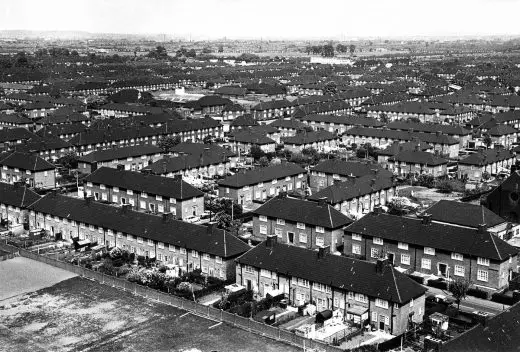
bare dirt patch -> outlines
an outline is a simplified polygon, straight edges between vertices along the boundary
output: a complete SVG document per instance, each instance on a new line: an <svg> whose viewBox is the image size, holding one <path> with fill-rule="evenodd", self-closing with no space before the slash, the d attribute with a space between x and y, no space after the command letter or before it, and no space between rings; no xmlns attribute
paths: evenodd
<svg viewBox="0 0 520 352"><path fill-rule="evenodd" d="M299 349L265 338L260 337L224 324L209 330L215 322L198 317L176 308L148 300L80 277L75 277L39 291L18 296L0 303L0 346L10 346L10 350L25 350L27 345L31 345L35 351L133 351L227 351L261 351L265 352L286 351L299 351Z"/></svg>

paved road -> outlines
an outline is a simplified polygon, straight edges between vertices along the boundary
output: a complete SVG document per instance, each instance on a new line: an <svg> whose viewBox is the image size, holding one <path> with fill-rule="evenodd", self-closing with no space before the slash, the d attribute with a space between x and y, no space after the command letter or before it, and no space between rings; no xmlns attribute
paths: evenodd
<svg viewBox="0 0 520 352"><path fill-rule="evenodd" d="M487 312L495 315L510 307L510 306L498 303L488 300L481 299L471 296L467 296L466 299L462 300L460 306L460 310L468 312L472 312L476 310ZM427 287L429 293L437 294L441 294L447 296L452 296L449 292L439 289L431 287Z"/></svg>

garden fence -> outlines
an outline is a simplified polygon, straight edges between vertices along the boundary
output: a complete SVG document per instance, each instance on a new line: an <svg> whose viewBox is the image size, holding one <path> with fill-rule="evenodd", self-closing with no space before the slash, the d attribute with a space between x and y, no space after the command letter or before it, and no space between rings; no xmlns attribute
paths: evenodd
<svg viewBox="0 0 520 352"><path fill-rule="evenodd" d="M102 284L114 287L134 294L142 297L150 299L188 311L193 314L219 322L223 322L233 326L258 335L281 341L306 350L329 352L335 352L342 351L339 347L333 346L328 343L299 336L292 332L269 325L247 318L189 300L149 288L127 280L108 275L76 265L45 256L20 248L4 244L0 244L0 249L7 251L14 255L17 251L21 256L51 265L58 268L72 272L80 276L92 279Z"/></svg>

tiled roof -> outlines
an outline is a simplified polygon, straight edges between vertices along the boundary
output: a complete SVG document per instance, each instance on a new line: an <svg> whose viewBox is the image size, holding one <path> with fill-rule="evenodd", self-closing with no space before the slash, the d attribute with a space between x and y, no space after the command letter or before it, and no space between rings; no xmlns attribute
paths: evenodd
<svg viewBox="0 0 520 352"><path fill-rule="evenodd" d="M0 114L0 123L24 124L33 124L34 121L22 115L14 114Z"/></svg>
<svg viewBox="0 0 520 352"><path fill-rule="evenodd" d="M507 222L502 218L488 209L481 205L445 200L440 200L425 211L432 216L432 220L447 223L469 227L476 228L481 224L486 224L489 228Z"/></svg>
<svg viewBox="0 0 520 352"><path fill-rule="evenodd" d="M230 132L229 137L230 140L242 143L255 144L261 145L270 144L274 144L275 141L268 137L263 133L256 132L249 130L238 130Z"/></svg>
<svg viewBox="0 0 520 352"><path fill-rule="evenodd" d="M0 165L4 165L12 168L16 168L24 170L29 170L34 172L39 171L54 170L55 166L44 159L38 156L31 153L26 153L20 152L14 151L16 152L8 152L1 155L0 160Z"/></svg>
<svg viewBox="0 0 520 352"><path fill-rule="evenodd" d="M33 203L41 197L36 193L24 186L16 185L9 184L0 182L0 203L20 208L24 208L28 206Z"/></svg>
<svg viewBox="0 0 520 352"><path fill-rule="evenodd" d="M181 179L171 178L147 174L136 172L105 167L101 167L93 172L85 178L85 182L91 182L97 184L103 184L124 189L142 192L152 195L158 195L170 198L174 198L180 200L189 199L195 197L201 197L205 194Z"/></svg>
<svg viewBox="0 0 520 352"><path fill-rule="evenodd" d="M230 125L231 126L257 126L258 124L258 122L249 114L245 115L243 115L239 116L232 121Z"/></svg>
<svg viewBox="0 0 520 352"><path fill-rule="evenodd" d="M418 219L385 214L369 213L354 223L347 227L346 231L374 237L378 237L389 240L407 243L424 247L429 247L462 254L492 259L493 260L504 261L510 256L519 253L516 249L504 241L486 231L479 233L478 230L443 224L432 222L428 224L424 224L422 219Z"/></svg>
<svg viewBox="0 0 520 352"><path fill-rule="evenodd" d="M363 162L357 161L346 161L334 159L321 160L316 166L311 168L311 171L322 172L329 174L337 174L342 176L346 176L361 177L367 175L374 175L379 174L386 175L391 178L392 173L385 169L380 165L376 163Z"/></svg>
<svg viewBox="0 0 520 352"><path fill-rule="evenodd" d="M378 120L370 118L363 117L347 116L325 115L317 114L303 116L300 120L305 121L321 123L321 122L328 123L332 123L340 125L355 125L371 127L380 127L384 125L383 123Z"/></svg>
<svg viewBox="0 0 520 352"><path fill-rule="evenodd" d="M293 163L283 163L261 168L255 168L244 173L237 173L222 180L218 184L221 186L239 188L248 185L253 185L262 182L272 181L271 180L284 178L288 176L294 176L306 173L305 169L298 165Z"/></svg>
<svg viewBox="0 0 520 352"><path fill-rule="evenodd" d="M331 229L336 229L350 224L352 220L328 204L319 204L318 202L302 200L288 197L277 197L270 200L251 212L258 215L263 215L274 218L279 218L295 222L299 222Z"/></svg>
<svg viewBox="0 0 520 352"><path fill-rule="evenodd" d="M237 259L238 263L272 271L282 275L299 278L345 290L370 296L370 297L383 299L391 302L403 304L424 294L426 289L400 272L389 266L383 268L382 272L377 272L375 263L330 254L326 254L320 258L317 251L284 244L277 243L269 248L264 241L248 252Z"/></svg>
<svg viewBox="0 0 520 352"><path fill-rule="evenodd" d="M437 132L445 134L465 136L470 134L472 132L465 129L460 126L453 125L435 124L415 123L400 121L395 121L387 124L387 128L395 130L413 131L431 133L437 133Z"/></svg>
<svg viewBox="0 0 520 352"><path fill-rule="evenodd" d="M465 165L469 165L482 166L494 163L495 162L509 159L514 157L513 153L509 150L493 149L484 150L476 153L474 153L459 161L459 164Z"/></svg>
<svg viewBox="0 0 520 352"><path fill-rule="evenodd" d="M378 138L394 139L406 141L410 141L416 138L424 142L434 144L443 144L450 145L459 144L459 141L452 137L442 134L425 133L421 132L400 131L387 129L380 129L356 126L346 131L344 135Z"/></svg>
<svg viewBox="0 0 520 352"><path fill-rule="evenodd" d="M26 139L37 136L35 134L31 132L24 128L6 128L4 129L0 129L0 143L15 141Z"/></svg>
<svg viewBox="0 0 520 352"><path fill-rule="evenodd" d="M174 220L164 221L162 217L130 210L125 211L120 208L95 202L86 203L86 200L59 195L48 194L30 206L30 210L64 218L71 220L149 239L189 249L220 256L224 258L231 258L246 252L250 247L236 237L220 229L213 229L212 233L204 226Z"/></svg>
<svg viewBox="0 0 520 352"><path fill-rule="evenodd" d="M448 163L448 160L428 152L415 150L404 150L399 152L395 155L390 157L388 161L396 161L410 163L427 165L428 166L436 166L446 164Z"/></svg>
<svg viewBox="0 0 520 352"><path fill-rule="evenodd" d="M517 129L509 125L502 124L498 124L488 130L487 133L491 136L500 136L518 133Z"/></svg>
<svg viewBox="0 0 520 352"><path fill-rule="evenodd" d="M426 143L419 141L413 141L401 143L397 141L390 145L390 146L383 150L378 150L378 155L391 156L395 155L402 151L407 150L416 150L418 149L422 151L432 150L433 148L432 146Z"/></svg>
<svg viewBox="0 0 520 352"><path fill-rule="evenodd" d="M281 128L292 129L296 129L301 128L306 125L305 124L296 119L278 119L269 125L279 129Z"/></svg>
<svg viewBox="0 0 520 352"><path fill-rule="evenodd" d="M156 146L152 145L139 145L135 146L121 147L109 149L93 151L79 158L79 162L85 162L90 163L108 161L114 160L125 159L129 157L137 157L145 155L150 155L161 154L163 153L162 149Z"/></svg>
<svg viewBox="0 0 520 352"><path fill-rule="evenodd" d="M176 157L165 157L146 167L142 170L149 170L154 174L161 175L169 173L173 173L184 170L226 163L228 159L225 155L217 153L207 153L200 155L184 155Z"/></svg>
<svg viewBox="0 0 520 352"><path fill-rule="evenodd" d="M299 133L291 137L286 137L282 138L283 143L286 144L302 145L315 143L316 142L326 141L340 138L338 136L330 132L324 130L320 130L316 131Z"/></svg>

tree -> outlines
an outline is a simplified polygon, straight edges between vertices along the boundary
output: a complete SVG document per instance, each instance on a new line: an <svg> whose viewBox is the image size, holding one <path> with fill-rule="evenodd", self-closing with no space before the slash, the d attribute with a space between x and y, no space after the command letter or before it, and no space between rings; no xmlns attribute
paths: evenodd
<svg viewBox="0 0 520 352"><path fill-rule="evenodd" d="M345 53L347 52L349 48L346 45L342 44L337 44L336 49L337 52L340 53Z"/></svg>
<svg viewBox="0 0 520 352"><path fill-rule="evenodd" d="M202 142L205 144L212 144L215 138L215 137L211 135L207 135L204 137Z"/></svg>
<svg viewBox="0 0 520 352"><path fill-rule="evenodd" d="M224 48L223 45L219 45L218 50L219 54L220 53L224 52Z"/></svg>
<svg viewBox="0 0 520 352"><path fill-rule="evenodd" d="M148 53L147 56L154 59L161 60L166 59L168 58L168 54L165 47L159 45L153 50Z"/></svg>
<svg viewBox="0 0 520 352"><path fill-rule="evenodd" d="M71 169L76 169L78 166L78 162L79 158L77 154L73 151L67 153L63 156L57 160L57 163L70 170Z"/></svg>
<svg viewBox="0 0 520 352"><path fill-rule="evenodd" d="M213 52L213 50L209 47L204 47L202 51L203 54L209 54Z"/></svg>
<svg viewBox="0 0 520 352"><path fill-rule="evenodd" d="M250 150L251 156L255 159L253 160L258 160L262 157L265 156L265 152L257 145L253 145Z"/></svg>
<svg viewBox="0 0 520 352"><path fill-rule="evenodd" d="M332 44L327 44L322 47L322 55L326 57L333 57L334 55L334 48Z"/></svg>
<svg viewBox="0 0 520 352"><path fill-rule="evenodd" d="M379 117L381 122L386 124L390 122L390 120L387 114L383 112L379 114Z"/></svg>
<svg viewBox="0 0 520 352"><path fill-rule="evenodd" d="M189 50L186 54L186 58L187 57L195 58L196 56L196 51L193 49Z"/></svg>
<svg viewBox="0 0 520 352"><path fill-rule="evenodd" d="M486 134L484 135L483 136L482 141L487 148L489 149L490 147L493 143L492 139L491 139L490 135Z"/></svg>
<svg viewBox="0 0 520 352"><path fill-rule="evenodd" d="M169 153L173 148L174 147L180 143L181 141L179 136L165 136L160 139L158 143L158 147L162 149L164 153Z"/></svg>
<svg viewBox="0 0 520 352"><path fill-rule="evenodd" d="M326 83L323 89L323 93L326 94L335 95L337 92L337 87L336 82L332 81L330 81Z"/></svg>
<svg viewBox="0 0 520 352"><path fill-rule="evenodd" d="M350 44L349 47L349 51L351 54L355 54L354 53L356 49L356 46L354 44Z"/></svg>
<svg viewBox="0 0 520 352"><path fill-rule="evenodd" d="M451 292L457 303L457 308L459 311L460 307L460 304L461 300L466 298L467 294L468 291L471 285L470 281L464 278L457 278L451 282L449 287L449 291Z"/></svg>
<svg viewBox="0 0 520 352"><path fill-rule="evenodd" d="M438 185L437 187L440 192L445 193L450 193L453 191L453 187L452 183L449 182L449 180L442 180Z"/></svg>
<svg viewBox="0 0 520 352"><path fill-rule="evenodd" d="M263 156L259 159L259 163L261 167L265 167L269 166L270 163L268 158L266 156Z"/></svg>

